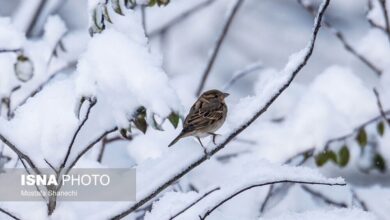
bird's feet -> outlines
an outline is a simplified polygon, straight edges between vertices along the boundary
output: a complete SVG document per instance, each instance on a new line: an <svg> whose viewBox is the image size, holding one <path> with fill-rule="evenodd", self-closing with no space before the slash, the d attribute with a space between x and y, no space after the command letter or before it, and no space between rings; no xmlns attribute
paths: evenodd
<svg viewBox="0 0 390 220"><path fill-rule="evenodd" d="M215 140L216 138L216 136L220 136L220 134L211 133L211 132L207 134L212 135L212 140L215 145L217 145Z"/></svg>

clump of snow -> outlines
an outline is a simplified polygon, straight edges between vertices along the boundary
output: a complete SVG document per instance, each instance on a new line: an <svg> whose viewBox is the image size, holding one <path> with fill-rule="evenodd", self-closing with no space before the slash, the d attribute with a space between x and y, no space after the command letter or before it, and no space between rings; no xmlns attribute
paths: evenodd
<svg viewBox="0 0 390 220"><path fill-rule="evenodd" d="M386 70L390 68L390 64L387 59L390 55L390 47L387 36L386 35L383 31L376 29L370 29L367 33L360 41L358 45L359 52L369 59L369 60L377 66L382 70Z"/></svg>
<svg viewBox="0 0 390 220"><path fill-rule="evenodd" d="M11 23L11 22L10 18L0 17L0 34L1 32L0 39L0 48L3 49L20 49L25 41L25 37L23 33L17 30Z"/></svg>
<svg viewBox="0 0 390 220"><path fill-rule="evenodd" d="M179 111L180 107L178 99L175 92L170 85L168 78L161 66L161 59L152 55L149 50L140 21L133 10L126 10L126 16L121 16L110 10L110 17L114 25L108 25L104 31L99 34L95 34L89 43L87 50L78 63L76 85L77 92L79 96L96 96L99 102L105 102L107 106L111 106L111 111L117 123L122 126L126 126L129 119L138 107L143 106L150 111L155 113L161 117L166 117L173 111Z"/></svg>

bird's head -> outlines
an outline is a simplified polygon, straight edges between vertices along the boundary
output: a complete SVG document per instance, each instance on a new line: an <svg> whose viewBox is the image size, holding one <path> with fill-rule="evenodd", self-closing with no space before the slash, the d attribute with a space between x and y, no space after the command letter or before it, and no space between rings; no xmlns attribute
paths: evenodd
<svg viewBox="0 0 390 220"><path fill-rule="evenodd" d="M215 89L212 89L214 90L210 90L205 92L200 96L203 98L207 100L217 99L221 101L222 103L226 97L229 96L229 93L225 93Z"/></svg>

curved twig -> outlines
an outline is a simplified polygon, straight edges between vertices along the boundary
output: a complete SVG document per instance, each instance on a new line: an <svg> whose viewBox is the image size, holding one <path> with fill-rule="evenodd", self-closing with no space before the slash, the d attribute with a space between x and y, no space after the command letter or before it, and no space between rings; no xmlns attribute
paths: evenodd
<svg viewBox="0 0 390 220"><path fill-rule="evenodd" d="M206 81L212 68L214 64L222 44L233 21L238 10L244 1L245 0L236 0L236 1L231 10L229 10L228 14L227 19L219 36L215 44L206 66L205 71L204 71L198 88L195 95L199 96L202 91Z"/></svg>
<svg viewBox="0 0 390 220"><path fill-rule="evenodd" d="M64 158L62 163L60 167L60 170L62 170L65 166L70 154L72 148L74 144L75 140L77 137L82 128L86 122L88 120L91 109L93 108L97 101L95 100L97 99L89 99L89 105L85 117L81 122L74 133L71 140L70 144L69 144L67 152L65 158Z"/></svg>
<svg viewBox="0 0 390 220"><path fill-rule="evenodd" d="M171 220L175 218L183 213L189 209L197 203L199 202L212 193L218 190L220 190L220 187L216 187L218 188L215 188L207 192L201 196L193 202L191 203L179 212L172 216L169 220Z"/></svg>
<svg viewBox="0 0 390 220"><path fill-rule="evenodd" d="M388 124L390 127L390 118L387 118L386 115L385 111L384 111L382 103L380 99L380 97L378 92L374 87L373 91L375 95L377 101L377 105L380 113L383 118Z"/></svg>
<svg viewBox="0 0 390 220"><path fill-rule="evenodd" d="M259 184L255 184L244 188L232 194L218 203L218 204L214 206L206 212L203 216L199 216L202 220L206 219L206 217L210 215L212 212L225 203L236 196L250 189L267 185L273 185L279 183L291 183L302 184L319 185L338 186L344 186L347 184L343 183L333 183L335 184L329 183L317 182L301 181L285 180L282 180L278 181L273 181Z"/></svg>
<svg viewBox="0 0 390 220"><path fill-rule="evenodd" d="M231 141L254 122L257 118L263 114L281 94L285 89L287 89L296 76L305 65L311 56L314 49L315 42L320 28L322 19L325 12L331 0L324 0L324 1L319 10L318 15L315 20L311 40L308 45L305 49L302 55L302 60L299 61L301 62L293 63L297 66L289 66L289 73L291 73L284 84L276 91L263 106L260 106L258 111L246 122L240 126L237 130L233 131L223 142L219 144L206 155L204 155L196 160L190 164L176 175L170 178L153 191L130 207L117 215L114 216L110 219L120 219L126 216L136 210L143 205L152 199L165 189L178 180L190 171L204 162L207 161L210 156L212 156L221 150Z"/></svg>
<svg viewBox="0 0 390 220"><path fill-rule="evenodd" d="M244 77L249 74L256 72L258 70L263 68L263 66L262 62L256 62L247 66L241 70L233 74L233 76L227 84L225 85L223 90L225 91L229 89L232 85L240 79Z"/></svg>

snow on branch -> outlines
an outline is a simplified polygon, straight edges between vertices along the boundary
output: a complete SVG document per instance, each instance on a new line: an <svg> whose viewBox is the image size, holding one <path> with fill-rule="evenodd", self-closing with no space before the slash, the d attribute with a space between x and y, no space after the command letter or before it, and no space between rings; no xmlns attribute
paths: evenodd
<svg viewBox="0 0 390 220"><path fill-rule="evenodd" d="M242 193L253 188L260 187L268 185L272 185L280 183L294 183L299 184L318 185L338 186L344 186L347 184L343 183L334 183L305 181L285 180L277 180L279 181L274 181L262 183L254 184L246 187L230 195L205 212L203 215L199 216L201 220L202 220L206 219L209 215L219 207L233 198Z"/></svg>
<svg viewBox="0 0 390 220"><path fill-rule="evenodd" d="M264 89L269 89L263 94L268 95L258 104L258 110L254 110L254 114L246 121L240 125L237 129L232 132L219 144L210 151L209 152L209 156L214 155L222 149L231 141L254 122L254 121L266 111L285 89L287 89L296 76L306 64L313 52L315 43L321 24L322 19L327 8L331 0L324 0L319 9L318 14L315 19L314 26L310 42L308 44L304 49L290 57L289 61L281 73L280 79L274 81L270 86ZM111 218L112 219L121 219L147 203L164 190L189 172L204 162L208 160L208 155L199 155L187 164L183 165L183 167L178 169L179 171L166 179L163 179L162 182L152 186L150 191L145 193L140 196L140 200L127 209Z"/></svg>
<svg viewBox="0 0 390 220"><path fill-rule="evenodd" d="M382 74L382 70L379 68L367 58L362 54L357 51L346 39L346 38L342 32L336 28L329 22L325 20L324 19L324 24L331 32L331 33L335 35L338 40L342 43L345 49L357 58L366 65L372 70L379 76ZM313 6L309 4L308 4L302 0L297 0L298 4L302 6L305 10L309 12L310 14L315 15L315 10Z"/></svg>
<svg viewBox="0 0 390 220"><path fill-rule="evenodd" d="M236 0L233 5L231 9L230 8L227 14L227 19L224 24L223 28L219 36L218 37L216 42L213 48L205 69L202 76L199 86L196 92L196 95L199 96L203 89L210 72L213 67L214 64L217 57L222 44L224 41L237 12L242 4L243 4L244 0Z"/></svg>
<svg viewBox="0 0 390 220"><path fill-rule="evenodd" d="M0 212L4 213L6 215L15 220L21 220L21 219L17 217L13 214L8 211L4 210L6 209L0 208Z"/></svg>

